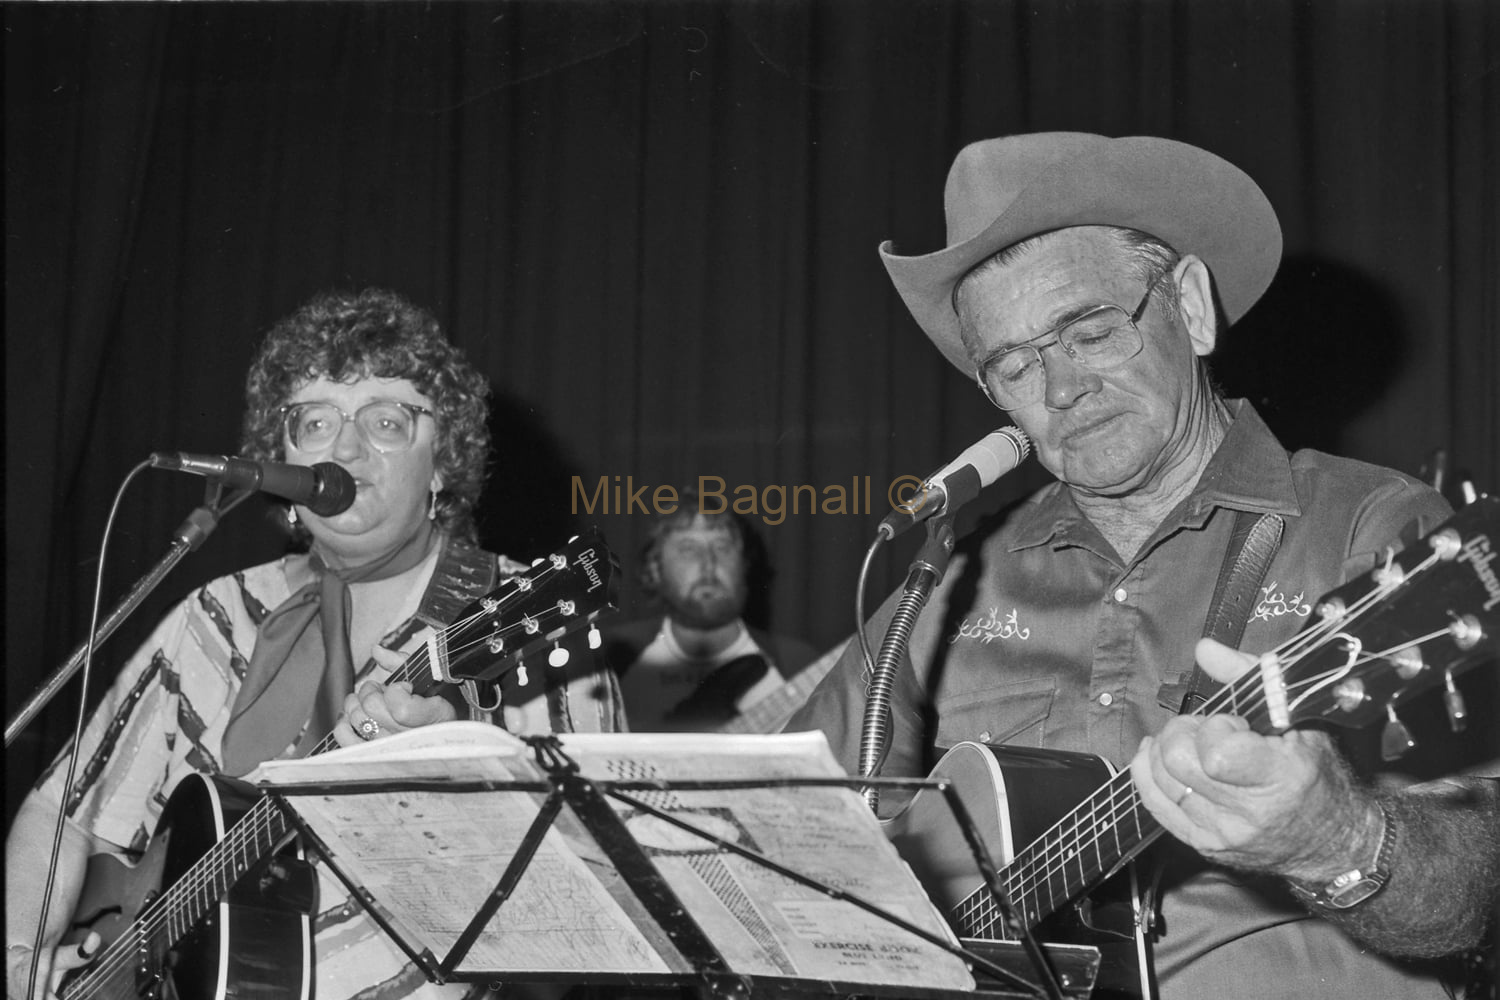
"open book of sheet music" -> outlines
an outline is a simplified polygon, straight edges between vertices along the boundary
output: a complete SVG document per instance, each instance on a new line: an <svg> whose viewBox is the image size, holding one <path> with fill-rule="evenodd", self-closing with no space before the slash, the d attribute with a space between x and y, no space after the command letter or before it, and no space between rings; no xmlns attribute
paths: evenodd
<svg viewBox="0 0 1500 1000"><path fill-rule="evenodd" d="M610 800L630 832L733 971L743 974L945 989L974 989L964 961L848 902L829 897L624 803ZM545 796L506 788L475 791L361 791L351 794L310 794L287 788L281 794L347 875L366 889L410 944L443 956L497 884ZM693 971L573 815L565 807L520 881L467 954L463 967L499 973L687 973ZM877 906L955 944L950 931L857 793L844 786L783 786L627 792L638 800ZM673 734L570 734L560 737L563 750L590 779L686 781L845 777L820 732L767 735ZM251 777L271 792L288 785L428 779L534 782L546 779L529 746L495 726L454 721L308 758L266 763Z"/></svg>

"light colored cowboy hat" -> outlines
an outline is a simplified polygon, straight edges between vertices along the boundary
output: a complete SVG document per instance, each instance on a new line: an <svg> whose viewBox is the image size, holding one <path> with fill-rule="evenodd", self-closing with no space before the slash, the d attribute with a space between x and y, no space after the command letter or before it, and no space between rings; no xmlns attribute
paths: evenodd
<svg viewBox="0 0 1500 1000"><path fill-rule="evenodd" d="M963 345L951 298L955 284L979 263L1008 246L1040 233L1072 226L1105 225L1136 229L1160 238L1181 253L1200 256L1213 275L1225 315L1233 323L1263 294L1278 268L1282 244L1280 225L1266 196L1247 174L1218 156L1184 143L1156 137L1108 137L1085 133L1055 132L1011 136L972 143L959 152L950 171L944 193L947 248L921 256L897 256L890 240L880 246L881 257L897 289L917 321L950 362L969 375L974 365Z"/></svg>

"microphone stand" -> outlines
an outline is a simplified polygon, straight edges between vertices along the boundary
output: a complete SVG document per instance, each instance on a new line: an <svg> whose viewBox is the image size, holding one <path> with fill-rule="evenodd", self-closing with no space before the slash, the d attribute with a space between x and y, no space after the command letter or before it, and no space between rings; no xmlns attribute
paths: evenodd
<svg viewBox="0 0 1500 1000"><path fill-rule="evenodd" d="M890 742L890 697L896 671L906 653L912 633L923 608L946 571L954 546L953 513L958 504L950 504L945 511L925 521L926 539L911 562L906 583L878 653L868 686L859 753L860 778L877 778ZM1050 1000L1060 1000L1062 993L1055 971L1034 935L1017 917L992 866L982 872L986 887L1020 937L1022 949L1038 975L1041 992ZM956 794L949 800L962 814L955 817L969 845L983 851L961 802ZM880 789L867 785L861 794L872 812L877 811Z"/></svg>
<svg viewBox="0 0 1500 1000"><path fill-rule="evenodd" d="M25 727L56 695L84 664L92 649L100 645L130 616L165 577L188 553L197 549L216 527L221 516L251 493L243 490L231 495L227 504L221 507L222 481L211 480L206 490L205 502L191 513L174 532L170 550L127 593L105 617L92 637L77 646L67 660L50 674L12 716L5 729L4 744L8 748Z"/></svg>
<svg viewBox="0 0 1500 1000"><path fill-rule="evenodd" d="M954 547L952 516L956 505L949 505L948 510L925 521L926 539L911 562L905 586L883 640L867 688L867 696L858 760L860 777L878 777L889 744L890 728L890 696L896 672L907 650L912 632L923 608L945 573ZM877 811L880 789L867 785L862 794L870 810Z"/></svg>

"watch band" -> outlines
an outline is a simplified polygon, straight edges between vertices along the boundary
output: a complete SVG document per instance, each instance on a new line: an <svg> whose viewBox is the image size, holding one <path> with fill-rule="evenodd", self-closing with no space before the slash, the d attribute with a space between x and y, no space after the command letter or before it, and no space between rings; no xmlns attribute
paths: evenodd
<svg viewBox="0 0 1500 1000"><path fill-rule="evenodd" d="M1371 865L1352 869L1319 886L1310 886L1295 880L1289 880L1290 889L1296 896L1309 906L1327 910L1347 910L1365 902L1379 893L1390 880L1389 862L1396 838L1395 823L1384 801L1376 800L1381 813L1381 835L1375 858Z"/></svg>

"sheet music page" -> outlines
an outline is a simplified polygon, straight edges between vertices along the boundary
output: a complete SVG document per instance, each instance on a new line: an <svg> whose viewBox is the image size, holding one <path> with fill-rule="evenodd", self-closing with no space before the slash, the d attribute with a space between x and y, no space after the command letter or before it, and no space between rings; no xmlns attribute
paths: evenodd
<svg viewBox="0 0 1500 1000"><path fill-rule="evenodd" d="M745 974L972 991L974 982L960 959L874 914L775 872L638 807L648 806L865 901L952 943L953 935L858 794L847 787L765 786L697 791L658 788L625 792L636 804L609 797L610 805L732 970ZM374 896L408 940L442 958L495 887L541 804L541 794L504 790L471 792L379 791L326 795L285 791L287 802L328 846L335 862ZM525 874L458 968L505 972L686 972L688 968L569 809L564 808ZM845 777L820 732L766 735L680 734L566 734L559 739L585 776L602 781L661 781ZM446 723L302 760L269 762L255 774L268 789L289 783L434 777L537 781L544 777L527 745L495 727L477 723Z"/></svg>
<svg viewBox="0 0 1500 1000"><path fill-rule="evenodd" d="M334 795L287 794L287 802L326 843L339 868L369 891L406 940L442 960L497 885L540 807L540 796L522 792L384 791ZM667 972L675 970L652 945L557 827L548 833L512 893L461 962L459 968L517 972ZM292 782L434 778L534 781L542 778L526 745L496 726L456 721L309 758L265 763L256 773L265 788Z"/></svg>
<svg viewBox="0 0 1500 1000"><path fill-rule="evenodd" d="M758 975L972 990L975 985L962 960L848 902L836 900L656 817L611 798L618 814L734 971ZM867 901L943 939L956 943L947 925L892 846L861 797L850 788L802 786L702 791L670 790L621 793L737 845L751 849L792 870ZM772 735L662 734L569 734L561 737L565 752L579 763L583 775L601 780L700 780L846 777L819 732Z"/></svg>

